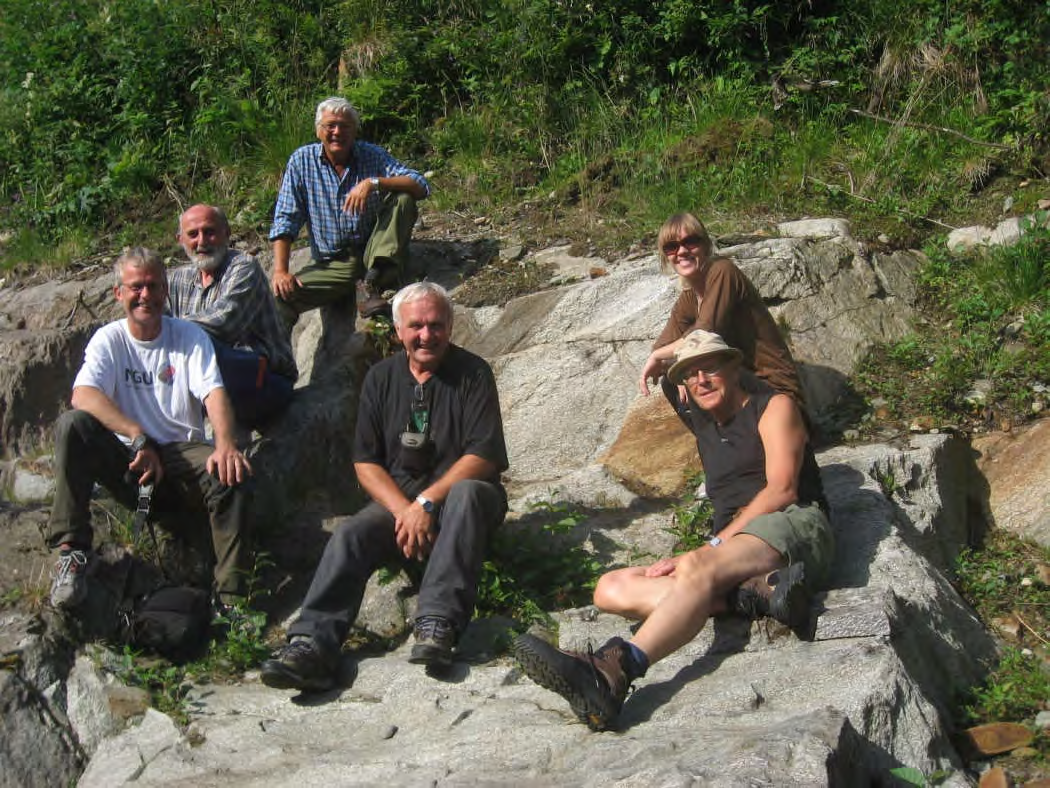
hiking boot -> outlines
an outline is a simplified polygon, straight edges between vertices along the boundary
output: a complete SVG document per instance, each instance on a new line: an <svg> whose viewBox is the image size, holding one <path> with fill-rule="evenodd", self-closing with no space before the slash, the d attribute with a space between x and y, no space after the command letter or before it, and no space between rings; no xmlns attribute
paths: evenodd
<svg viewBox="0 0 1050 788"><path fill-rule="evenodd" d="M796 563L762 575L756 576L742 583L730 597L729 610L753 620L769 617L794 630L804 629L809 621L811 596L805 584L804 563Z"/></svg>
<svg viewBox="0 0 1050 788"><path fill-rule="evenodd" d="M607 730L614 726L628 693L630 680L625 665L627 657L627 644L620 638L613 638L596 652L588 648L587 654L562 650L533 635L526 634L518 637L514 643L514 653L523 670L533 681L547 689L557 693L567 700L576 716L593 731Z"/></svg>
<svg viewBox="0 0 1050 788"><path fill-rule="evenodd" d="M392 306L382 295L372 282L366 279L358 282L356 288L357 309L362 319L368 319L380 316L392 318Z"/></svg>
<svg viewBox="0 0 1050 788"><path fill-rule="evenodd" d="M60 550L59 556L51 572L52 582L50 593L50 602L55 609L68 609L78 606L87 596L87 572L91 555L86 551L67 547Z"/></svg>
<svg viewBox="0 0 1050 788"><path fill-rule="evenodd" d="M423 616L415 620L414 637L415 641L408 660L412 664L421 664L433 667L449 667L452 663L452 652L457 640L455 629L447 619L436 616Z"/></svg>
<svg viewBox="0 0 1050 788"><path fill-rule="evenodd" d="M334 686L337 663L333 658L317 646L312 637L297 637L276 651L271 658L262 663L260 676L261 680L266 686L277 689L294 689L304 692L320 692L330 689Z"/></svg>

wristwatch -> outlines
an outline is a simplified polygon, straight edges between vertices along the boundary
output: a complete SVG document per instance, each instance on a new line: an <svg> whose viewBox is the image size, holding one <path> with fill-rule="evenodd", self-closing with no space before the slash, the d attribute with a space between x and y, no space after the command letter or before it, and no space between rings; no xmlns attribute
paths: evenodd
<svg viewBox="0 0 1050 788"><path fill-rule="evenodd" d="M717 536L713 536L707 543L712 547L717 547L723 543L723 539Z"/></svg>
<svg viewBox="0 0 1050 788"><path fill-rule="evenodd" d="M148 447L156 446L154 442L149 436L143 433L134 438L130 445L130 449L133 455L134 455Z"/></svg>
<svg viewBox="0 0 1050 788"><path fill-rule="evenodd" d="M434 504L431 500L420 494L415 499L421 506L425 512L429 513L433 513L434 509Z"/></svg>
<svg viewBox="0 0 1050 788"><path fill-rule="evenodd" d="M370 177L369 180L372 186L377 192L381 190L380 181L378 177Z"/></svg>

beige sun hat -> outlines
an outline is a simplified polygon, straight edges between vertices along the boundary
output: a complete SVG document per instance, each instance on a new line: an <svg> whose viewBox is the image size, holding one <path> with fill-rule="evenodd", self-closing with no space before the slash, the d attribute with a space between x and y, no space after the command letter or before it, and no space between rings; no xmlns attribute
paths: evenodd
<svg viewBox="0 0 1050 788"><path fill-rule="evenodd" d="M701 359L718 355L731 359L738 359L742 357L742 353L738 350L729 346L720 335L701 329L697 329L686 335L681 345L675 353L675 361L668 371L668 378L677 385L684 382L685 373Z"/></svg>

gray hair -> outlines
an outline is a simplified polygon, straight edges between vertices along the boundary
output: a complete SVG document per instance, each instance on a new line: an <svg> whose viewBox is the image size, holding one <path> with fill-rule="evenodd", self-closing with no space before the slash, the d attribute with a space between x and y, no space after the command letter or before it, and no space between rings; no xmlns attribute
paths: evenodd
<svg viewBox="0 0 1050 788"><path fill-rule="evenodd" d="M115 285L121 287L124 268L154 268L162 274L166 284L166 270L162 257L156 252L147 248L135 246L127 249L115 260L114 267Z"/></svg>
<svg viewBox="0 0 1050 788"><path fill-rule="evenodd" d="M224 227L228 233L231 232L231 227L227 217L223 209L217 206L207 205L208 204L196 204L191 206L181 213L177 221L177 230L176 237L181 239L182 231L182 220L186 213L198 206L202 206L212 211L216 216L219 221L220 225Z"/></svg>
<svg viewBox="0 0 1050 788"><path fill-rule="evenodd" d="M360 118L358 112L349 101L340 97L329 97L318 104L315 114L315 128L320 128L324 113L328 112L348 118L351 121L355 135L360 125Z"/></svg>
<svg viewBox="0 0 1050 788"><path fill-rule="evenodd" d="M394 325L401 327L400 309L402 305L430 298L440 301L444 308L448 321L448 327L451 331L453 316L453 308L450 296L445 288L435 282L423 281L407 285L397 292L392 301L392 309Z"/></svg>

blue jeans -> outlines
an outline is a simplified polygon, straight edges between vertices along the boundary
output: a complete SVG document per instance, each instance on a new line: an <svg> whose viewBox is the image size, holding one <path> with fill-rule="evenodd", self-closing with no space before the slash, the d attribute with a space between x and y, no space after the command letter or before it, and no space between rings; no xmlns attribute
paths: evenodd
<svg viewBox="0 0 1050 788"><path fill-rule="evenodd" d="M251 351L237 349L212 339L219 368L238 424L248 428L254 428L271 420L282 412L291 400L294 384L291 380L270 370L267 358Z"/></svg>

